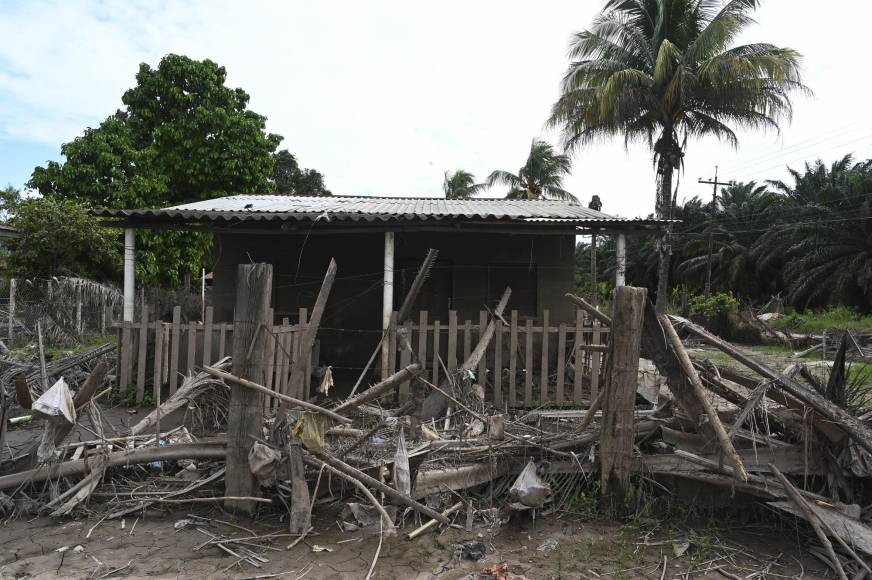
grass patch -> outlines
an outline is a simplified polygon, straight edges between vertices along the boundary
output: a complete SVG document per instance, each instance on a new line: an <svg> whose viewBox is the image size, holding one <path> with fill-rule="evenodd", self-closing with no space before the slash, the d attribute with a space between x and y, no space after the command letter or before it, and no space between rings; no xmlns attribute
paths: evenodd
<svg viewBox="0 0 872 580"><path fill-rule="evenodd" d="M110 342L115 342L117 338L115 334L85 333L76 343L68 345L58 345L44 344L44 350L47 362L48 361L60 358L69 354L80 354L86 352ZM16 339L11 348L13 355L20 360L27 360L38 352L38 347L36 338Z"/></svg>
<svg viewBox="0 0 872 580"><path fill-rule="evenodd" d="M802 313L794 313L779 317L770 323L779 330L809 334L820 334L833 327L861 332L872 332L872 316L864 316L846 307L842 306L820 311L809 311Z"/></svg>

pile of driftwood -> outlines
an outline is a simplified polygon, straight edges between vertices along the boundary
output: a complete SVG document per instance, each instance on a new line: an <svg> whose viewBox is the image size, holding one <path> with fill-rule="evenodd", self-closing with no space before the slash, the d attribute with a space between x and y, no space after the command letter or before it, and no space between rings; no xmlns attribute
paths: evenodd
<svg viewBox="0 0 872 580"><path fill-rule="evenodd" d="M841 578L871 576L872 530L865 524L872 515L864 509L872 463L872 414L845 395L844 355L824 383L799 364L778 372L688 320L657 314L642 288L618 287L610 315L569 294L567 298L611 328L604 389L584 409L519 411L491 406L484 377L474 375L512 294L506 289L478 343L460 367L436 385L425 380L409 339L400 333L400 343L413 362L375 384L339 397L327 381L305 401L263 387L265 342L272 272L267 264L240 265L232 359L197 370L178 391L125 434L109 437L100 429L92 440L68 443L64 432L52 431L53 452L43 462L36 449L4 467L0 480L0 506L41 511L57 516L88 509L98 518L116 518L179 504L217 502L240 514L272 509L288 520L289 549L313 531L313 511L320 497L346 498L340 525L348 531L368 527L387 535L402 529L409 541L441 526L499 525L520 510L555 511L571 500L583 480L599 477L604 502L614 513L626 512L628 495L638 474L667 487L680 479L742 495L806 520L821 546L819 555ZM266 561L264 546L276 538L217 536L193 516L176 523L204 534L204 543L256 568ZM310 353L338 267L331 261L299 348ZM694 337L724 352L747 370L691 360L680 337ZM666 384L655 407L637 394L640 358L651 360ZM405 321L436 254L431 250L398 314ZM75 410L88 414L90 378L73 397ZM395 403L399 384L412 380L412 398L402 405ZM291 369L291 384L303 384L305 364ZM265 412L264 396L279 400L275 414Z"/></svg>

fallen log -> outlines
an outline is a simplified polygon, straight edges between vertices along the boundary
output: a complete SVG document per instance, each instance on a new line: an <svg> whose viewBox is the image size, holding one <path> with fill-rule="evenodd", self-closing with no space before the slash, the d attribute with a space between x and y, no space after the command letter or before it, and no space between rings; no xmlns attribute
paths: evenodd
<svg viewBox="0 0 872 580"><path fill-rule="evenodd" d="M831 402L818 393L790 379L783 378L781 374L739 350L731 344L713 335L703 328L688 320L677 317L670 317L692 333L764 377L771 380L790 395L812 408L824 418L856 440L858 444L868 451L872 453L872 430L861 421L837 405Z"/></svg>
<svg viewBox="0 0 872 580"><path fill-rule="evenodd" d="M204 366L203 370L210 375L220 378L246 388L254 390L294 406L325 415L336 421L347 424L352 423L351 419L342 416L332 411L311 403L294 398L271 390L263 386L253 382L219 370L209 366Z"/></svg>
<svg viewBox="0 0 872 580"><path fill-rule="evenodd" d="M438 520L432 519L406 535L407 540L412 540L438 524ZM448 517L461 509L465 503L462 502L458 502L442 512L442 516Z"/></svg>
<svg viewBox="0 0 872 580"><path fill-rule="evenodd" d="M224 459L226 454L226 442L222 440L214 442L187 443L157 447L148 447L113 453L109 454L106 465L107 468L163 461L186 459ZM46 480L85 474L89 472L89 459L79 459L11 474L0 477L0 490L9 489L24 484L41 482Z"/></svg>
<svg viewBox="0 0 872 580"><path fill-rule="evenodd" d="M594 318L604 325L610 327L612 324L612 318L600 311L594 306L582 298L572 293L566 293L565 297L575 304L575 305L589 313Z"/></svg>
<svg viewBox="0 0 872 580"><path fill-rule="evenodd" d="M743 463L736 451L729 436L720 420L719 416L711 403L705 395L702 383L669 319L662 314L659 319L674 352L685 375L688 379L699 402L709 420L711 426L724 453L733 465L737 477L743 481L747 481L748 475Z"/></svg>

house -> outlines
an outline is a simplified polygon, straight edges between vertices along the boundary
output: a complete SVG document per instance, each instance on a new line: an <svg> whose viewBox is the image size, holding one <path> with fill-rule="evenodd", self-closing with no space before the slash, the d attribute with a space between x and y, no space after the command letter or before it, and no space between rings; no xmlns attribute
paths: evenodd
<svg viewBox="0 0 872 580"><path fill-rule="evenodd" d="M574 287L576 236L593 233L619 234L657 230L658 221L614 217L569 201L540 200L359 197L307 197L272 195L235 195L161 209L103 210L99 215L114 218L117 225L127 228L125 294L133 297L133 228L176 228L206 230L215 234L212 297L215 320L232 321L238 263L263 262L273 264L273 304L276 321L287 318L295 322L299 308L311 308L330 259L335 258L339 270L319 330L320 358L337 368L356 369L363 367L393 311L398 308L429 248L438 249L438 258L413 309L412 319L418 321L419 311L426 311L429 320L447 324L449 315L478 324L483 307L492 307L508 285L513 291L507 312L515 310L518 321L539 320L548 309L551 324L575 323L576 309L562 297Z"/></svg>

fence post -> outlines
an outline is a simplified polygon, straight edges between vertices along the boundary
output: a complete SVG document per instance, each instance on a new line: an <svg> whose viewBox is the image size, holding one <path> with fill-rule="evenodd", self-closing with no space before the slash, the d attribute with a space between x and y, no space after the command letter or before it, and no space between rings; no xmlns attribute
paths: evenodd
<svg viewBox="0 0 872 580"><path fill-rule="evenodd" d="M646 288L616 287L611 330L611 363L607 389L602 404L601 451L601 483L606 504L615 511L623 511L626 507L626 501L632 464L632 456L634 441L634 403L637 386L643 315L647 296Z"/></svg>
<svg viewBox="0 0 872 580"><path fill-rule="evenodd" d="M262 325L271 325L272 321L268 319L272 286L272 268L270 264L259 263L238 265L235 315L232 344L233 375L261 384L265 383L263 362L267 333L258 331ZM228 414L227 455L225 482L226 495L234 497L252 497L258 495L258 486L249 468L248 454L255 437L262 437L262 395L256 391L232 385ZM248 500L226 500L225 507L232 510L251 514L254 510L255 502ZM254 348L250 348L255 340Z"/></svg>
<svg viewBox="0 0 872 580"><path fill-rule="evenodd" d="M14 321L16 290L16 280L12 277L10 280L9 307L8 320L8 339L11 344L14 334Z"/></svg>

